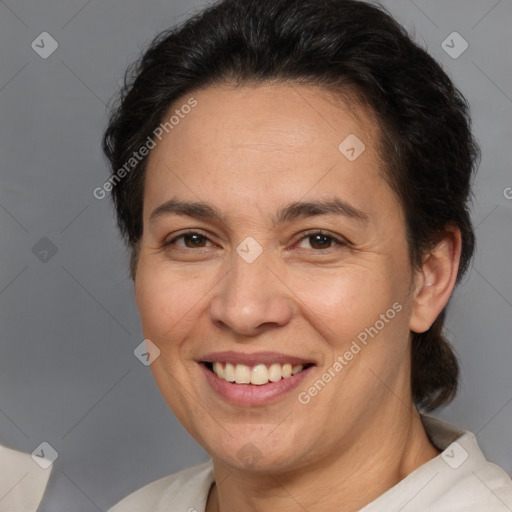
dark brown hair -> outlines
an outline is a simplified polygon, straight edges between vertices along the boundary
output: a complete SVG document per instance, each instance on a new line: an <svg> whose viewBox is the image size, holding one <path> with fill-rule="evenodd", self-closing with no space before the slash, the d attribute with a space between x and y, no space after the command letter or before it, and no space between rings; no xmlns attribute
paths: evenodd
<svg viewBox="0 0 512 512"><path fill-rule="evenodd" d="M413 41L404 30L382 7L355 0L224 0L215 3L184 23L159 35L136 64L130 67L104 136L103 148L111 166L112 178L153 134L173 103L196 90L215 84L249 85L268 81L314 84L333 91L356 92L358 99L374 113L380 125L380 153L386 167L386 177L400 199L404 210L411 261L417 267L448 224L457 225L462 234L462 250L458 280L466 270L474 249L474 236L468 207L471 193L471 179L480 153L472 135L467 103L437 62ZM444 310L426 333L412 333L412 390L416 403L427 410L448 403L456 394L459 370L457 360L443 334ZM142 233L142 214L146 157L111 185L119 228L131 250L131 272L135 276L139 243Z"/></svg>

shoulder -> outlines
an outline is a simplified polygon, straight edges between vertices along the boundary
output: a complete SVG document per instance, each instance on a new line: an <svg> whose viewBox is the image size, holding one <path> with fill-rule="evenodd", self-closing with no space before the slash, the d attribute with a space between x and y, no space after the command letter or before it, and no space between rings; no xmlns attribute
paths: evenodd
<svg viewBox="0 0 512 512"><path fill-rule="evenodd" d="M468 467L457 475L458 469L446 468L438 474L439 482L433 488L434 493L438 494L427 511L452 512L499 512L510 512L512 508L512 481L504 470L492 463L487 461L476 464L468 463Z"/></svg>
<svg viewBox="0 0 512 512"><path fill-rule="evenodd" d="M31 455L0 445L0 510L22 510L26 512L35 512L38 508L43 497L52 469L52 460L49 453L45 454L46 446L40 445Z"/></svg>
<svg viewBox="0 0 512 512"><path fill-rule="evenodd" d="M501 468L487 460L477 443L476 436L470 432L461 430L454 426L435 418L424 416L422 420L430 437L442 452L437 458L426 465L431 465L432 482L426 489L430 488L431 494L428 500L429 506L426 510L453 512L459 511L470 512L510 512L512 508L512 481L509 475Z"/></svg>
<svg viewBox="0 0 512 512"><path fill-rule="evenodd" d="M478 445L476 438L471 432L465 431L436 418L422 415L422 421L432 443L441 451L439 455L414 471L392 488L364 508L360 512L386 512L390 510L433 512L512 512L512 482L509 476L504 470L487 460Z"/></svg>
<svg viewBox="0 0 512 512"><path fill-rule="evenodd" d="M214 480L212 463L209 462L189 468L152 482L131 494L111 508L108 512L146 512L150 510L154 512L171 512L175 510L186 511L195 509L199 512L204 511L209 490Z"/></svg>

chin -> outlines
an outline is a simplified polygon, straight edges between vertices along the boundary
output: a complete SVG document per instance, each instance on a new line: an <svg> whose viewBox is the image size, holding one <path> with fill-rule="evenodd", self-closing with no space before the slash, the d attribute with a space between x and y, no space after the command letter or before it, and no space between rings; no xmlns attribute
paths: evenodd
<svg viewBox="0 0 512 512"><path fill-rule="evenodd" d="M275 473L288 470L300 456L297 452L297 447L299 443L274 425L247 424L243 425L237 424L238 430L233 430L233 425L230 430L220 432L208 431L207 438L197 439L214 460L238 470ZM273 435L270 426L275 431L280 432Z"/></svg>

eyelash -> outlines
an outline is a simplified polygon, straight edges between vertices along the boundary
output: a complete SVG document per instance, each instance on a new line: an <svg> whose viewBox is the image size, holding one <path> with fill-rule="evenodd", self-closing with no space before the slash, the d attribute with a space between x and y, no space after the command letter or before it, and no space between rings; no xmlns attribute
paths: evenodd
<svg viewBox="0 0 512 512"><path fill-rule="evenodd" d="M316 252L325 252L330 249L334 249L337 247L344 247L348 245L348 242L342 238L334 235L330 233L323 230L312 230L310 231L306 231L300 239L293 245L296 245L305 240L311 237L316 236L323 236L329 238L333 244L333 245L327 248L323 249L310 249Z"/></svg>
<svg viewBox="0 0 512 512"><path fill-rule="evenodd" d="M303 235L293 246L300 244L303 241L314 236L323 236L329 238L334 245L331 246L324 249L304 249L306 250L311 250L315 252L326 252L337 247L344 247L350 245L347 241L341 238L323 230L312 230L310 231L306 231ZM164 249L177 244L176 241L187 236L198 235L202 237L213 244L207 235L199 231L188 231L182 233L168 241L164 241L162 245ZM200 247L195 249L190 247L178 246L182 249L187 250L205 249L207 247ZM301 249L305 248L298 248Z"/></svg>
<svg viewBox="0 0 512 512"><path fill-rule="evenodd" d="M203 233L199 231L187 231L180 234L168 241L164 241L163 244L162 244L164 248L174 245L176 241L187 236L196 235L198 235L202 237L211 242L206 234ZM192 248L182 247L184 249L190 249Z"/></svg>

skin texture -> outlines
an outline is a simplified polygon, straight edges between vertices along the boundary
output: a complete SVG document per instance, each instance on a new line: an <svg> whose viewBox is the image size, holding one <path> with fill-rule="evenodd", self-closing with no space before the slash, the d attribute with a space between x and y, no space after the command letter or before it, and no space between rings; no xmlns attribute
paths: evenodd
<svg viewBox="0 0 512 512"><path fill-rule="evenodd" d="M313 85L267 84L235 88L227 84L196 91L197 106L153 149L148 162L144 200L144 226L134 290L144 333L162 352L150 367L161 393L182 424L213 457L216 483L208 499L207 511L293 511L359 510L438 453L427 437L412 402L410 384L410 331L426 331L449 299L454 284L460 250L460 233L448 227L444 238L417 270L409 262L404 219L399 201L386 182L377 149L377 124L370 114ZM298 389L263 407L236 406L220 398L207 383L198 361L209 352L229 350L243 352L276 351L301 357L316 363ZM318 380L364 329L371 326L397 302L403 309L307 404L300 404L297 395ZM366 221L339 214L308 215L274 224L278 210L296 201L317 202L337 198L364 212ZM149 219L156 208L170 199L207 203L220 212L220 220L171 213ZM355 134L367 147L355 161L349 161L337 147L350 134ZM248 263L235 252L238 245L250 235L264 250L254 262ZM258 455L252 465L238 453L249 445ZM187 229L202 234L197 247L182 235ZM321 230L332 238L312 239L310 230Z"/></svg>

